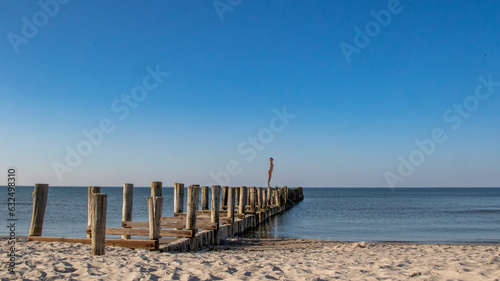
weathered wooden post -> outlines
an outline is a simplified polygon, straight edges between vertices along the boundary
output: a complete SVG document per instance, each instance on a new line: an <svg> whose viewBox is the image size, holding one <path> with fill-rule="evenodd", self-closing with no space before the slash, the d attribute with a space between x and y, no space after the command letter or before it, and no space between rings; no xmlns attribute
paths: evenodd
<svg viewBox="0 0 500 281"><path fill-rule="evenodd" d="M106 226L107 194L93 193L91 203L92 207L91 214L91 219L92 223L91 226L92 240L91 255L105 255L105 246Z"/></svg>
<svg viewBox="0 0 500 281"><path fill-rule="evenodd" d="M262 192L262 200L263 198L262 204L262 208L265 209L267 208L267 189L263 189Z"/></svg>
<svg viewBox="0 0 500 281"><path fill-rule="evenodd" d="M277 205L279 207L279 211L281 211L281 208L283 200L283 190L282 188L278 188L276 191Z"/></svg>
<svg viewBox="0 0 500 281"><path fill-rule="evenodd" d="M228 202L227 204L228 188L230 187L226 186L222 186L221 197L221 210L226 210L227 208Z"/></svg>
<svg viewBox="0 0 500 281"><path fill-rule="evenodd" d="M278 199L278 189L276 188L272 190L273 194L274 207L275 205L275 208L278 204L277 197Z"/></svg>
<svg viewBox="0 0 500 281"><path fill-rule="evenodd" d="M42 234L43 224L47 201L48 195L48 184L36 184L32 195L33 197L33 208L31 224L29 234L29 236L41 236Z"/></svg>
<svg viewBox="0 0 500 281"><path fill-rule="evenodd" d="M183 212L184 194L184 184L182 183L174 183L174 214L177 213L181 213Z"/></svg>
<svg viewBox="0 0 500 281"><path fill-rule="evenodd" d="M127 183L126 182L123 186L123 195L122 216L122 222L127 221L132 221L133 198L133 184ZM129 235L122 235L122 239L129 239L132 237ZM129 228L131 227L126 227Z"/></svg>
<svg viewBox="0 0 500 281"><path fill-rule="evenodd" d="M235 192L236 190L235 196L235 200L236 202L235 205L236 203L235 207L238 206L239 208L240 193L240 189L242 188L238 187L235 187Z"/></svg>
<svg viewBox="0 0 500 281"><path fill-rule="evenodd" d="M261 222L265 221L267 218L267 189L263 188L262 191L262 202L260 218Z"/></svg>
<svg viewBox="0 0 500 281"><path fill-rule="evenodd" d="M276 207L280 206L278 204L279 192L279 188L276 187L273 191L274 195L274 203L275 207Z"/></svg>
<svg viewBox="0 0 500 281"><path fill-rule="evenodd" d="M149 240L155 240L155 250L159 250L160 227L160 223L161 219L163 203L162 190L162 182L158 181L152 181L151 184L151 197L148 197L147 201L148 203L149 225Z"/></svg>
<svg viewBox="0 0 500 281"><path fill-rule="evenodd" d="M149 240L155 240L155 250L159 250L160 227L163 203L163 197L155 197L148 197L149 224Z"/></svg>
<svg viewBox="0 0 500 281"><path fill-rule="evenodd" d="M227 208L228 212L227 216L231 219L231 225L234 221L235 202L235 188L229 187L228 190L228 204Z"/></svg>
<svg viewBox="0 0 500 281"><path fill-rule="evenodd" d="M287 191L288 187L284 186L283 189L283 201L282 205L286 207L287 201L286 199L287 195Z"/></svg>
<svg viewBox="0 0 500 281"><path fill-rule="evenodd" d="M215 227L217 227L214 231L214 243L215 245L219 245L219 223L220 195L220 186L218 185L214 185L210 188L212 188L212 192L211 211L211 221L212 223L218 225Z"/></svg>
<svg viewBox="0 0 500 281"><path fill-rule="evenodd" d="M88 222L87 226L90 227L91 227L92 218L91 220L92 209L91 204L92 206L92 195L95 193L100 193L101 191L101 187L95 186L89 186L88 189ZM91 235L93 234L87 234L87 238L91 238Z"/></svg>
<svg viewBox="0 0 500 281"><path fill-rule="evenodd" d="M275 192L274 188L270 188L270 196L269 201L270 199L270 204L269 204L272 209L274 206L274 192Z"/></svg>
<svg viewBox="0 0 500 281"><path fill-rule="evenodd" d="M263 202L263 192L262 187L258 187L257 192L257 203L259 211L261 208L262 210Z"/></svg>
<svg viewBox="0 0 500 281"><path fill-rule="evenodd" d="M258 210L258 189L257 187L253 187L254 197L254 203L256 211Z"/></svg>
<svg viewBox="0 0 500 281"><path fill-rule="evenodd" d="M241 186L240 189L239 206L238 213L244 217L244 215L246 211L245 208L246 210L247 195L247 187L245 186Z"/></svg>
<svg viewBox="0 0 500 281"><path fill-rule="evenodd" d="M183 213L184 199L184 184L182 183L174 183L174 215ZM174 228L174 230L182 230L182 228ZM179 237L181 236L176 236Z"/></svg>
<svg viewBox="0 0 500 281"><path fill-rule="evenodd" d="M268 204L271 209L273 206L273 188L268 188L268 196L269 204Z"/></svg>
<svg viewBox="0 0 500 281"><path fill-rule="evenodd" d="M192 185L188 187L187 194L187 205L186 228L188 230L192 230L192 237L190 237L190 250L196 250L196 224L197 206L199 195L199 185Z"/></svg>
<svg viewBox="0 0 500 281"><path fill-rule="evenodd" d="M272 203L271 196L272 189L273 188L269 187L267 189L267 206L272 207Z"/></svg>
<svg viewBox="0 0 500 281"><path fill-rule="evenodd" d="M280 196L280 188L278 187L276 188L275 189L275 199L276 197L275 201L276 200L275 202L276 206L279 206L279 204L278 200Z"/></svg>
<svg viewBox="0 0 500 281"><path fill-rule="evenodd" d="M258 224L262 223L263 219L263 212L262 214L263 206L263 199L262 195L263 195L262 191L262 187L258 187L257 190L257 210L256 217Z"/></svg>
<svg viewBox="0 0 500 281"><path fill-rule="evenodd" d="M207 186L202 186L201 189L201 208L204 212L205 211L209 210L208 202L209 200L209 187Z"/></svg>
<svg viewBox="0 0 500 281"><path fill-rule="evenodd" d="M162 197L162 182L157 181L153 181L152 183L151 181L151 197L154 198L158 197Z"/></svg>
<svg viewBox="0 0 500 281"><path fill-rule="evenodd" d="M276 189L276 205L279 207L281 207L281 191L280 189Z"/></svg>
<svg viewBox="0 0 500 281"><path fill-rule="evenodd" d="M279 203L278 201L278 206L281 207L284 201L284 190L283 188L279 188L278 191L278 197Z"/></svg>
<svg viewBox="0 0 500 281"><path fill-rule="evenodd" d="M286 204L288 203L287 196L288 198L288 188L289 187L285 186L283 188L283 195L284 199L283 199L285 204L284 204L286 208Z"/></svg>
<svg viewBox="0 0 500 281"><path fill-rule="evenodd" d="M249 196L250 208L249 212L253 214L255 214L256 208L255 209L256 197L256 188L254 187L250 187L249 190Z"/></svg>

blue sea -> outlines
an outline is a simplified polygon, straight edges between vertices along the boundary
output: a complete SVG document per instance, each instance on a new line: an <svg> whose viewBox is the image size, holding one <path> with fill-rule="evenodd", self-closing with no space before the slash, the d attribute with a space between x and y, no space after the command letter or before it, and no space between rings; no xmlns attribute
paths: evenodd
<svg viewBox="0 0 500 281"><path fill-rule="evenodd" d="M304 200L291 209L246 234L247 237L280 238L282 237L339 241L365 241L374 242L389 241L427 243L500 243L500 188L308 188L304 188ZM85 237L85 228L87 224L87 187L50 187L42 236L73 237ZM16 236L28 236L32 210L32 195L33 187L16 187ZM108 195L107 227L121 227L122 187L103 187L101 192ZM133 221L147 221L148 213L146 201L151 192L149 187L135 187L134 194ZM0 235L8 235L7 222L9 213L7 207L7 187L1 187L0 216L1 222ZM163 188L164 204L163 214L170 217L173 213L173 188Z"/></svg>

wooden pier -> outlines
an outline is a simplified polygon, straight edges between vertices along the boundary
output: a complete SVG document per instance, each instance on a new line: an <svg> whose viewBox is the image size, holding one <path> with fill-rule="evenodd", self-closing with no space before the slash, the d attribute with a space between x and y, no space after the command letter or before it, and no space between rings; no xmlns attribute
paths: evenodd
<svg viewBox="0 0 500 281"><path fill-rule="evenodd" d="M117 246L131 248L139 248L160 251L193 251L208 246L217 246L223 238L239 235L248 230L256 227L271 217L280 213L294 206L303 199L303 187L292 188L284 187L273 188L249 187L207 186L191 185L185 188L183 183L175 183L174 190L174 212L173 217L162 217L162 211L164 199L162 195L162 182L151 182L151 196L147 198L149 217L148 222L132 221L133 184L127 183L123 185L123 196L122 223L121 228L106 228L107 195L100 193L101 188L93 186L88 188L88 219L86 233L88 238L42 237L43 223L49 188L47 184L36 184L33 194L33 214L28 241L62 242L92 244L91 255L104 255L105 246ZM121 239L106 239L106 235L121 235ZM184 212L184 194L186 194L187 204ZM139 240L133 236L148 237ZM211 199L209 203L209 192L211 192Z"/></svg>

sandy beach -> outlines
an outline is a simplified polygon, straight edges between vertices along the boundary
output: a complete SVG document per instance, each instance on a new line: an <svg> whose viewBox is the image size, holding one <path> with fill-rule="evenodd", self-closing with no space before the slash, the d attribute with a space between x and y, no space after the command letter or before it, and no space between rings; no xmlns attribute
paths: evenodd
<svg viewBox="0 0 500 281"><path fill-rule="evenodd" d="M17 253L15 274L7 273L6 256L1 256L0 280L193 280L397 280L500 280L500 245L467 244L463 245L405 244L393 243L357 243L291 239L254 239L230 238L221 247L190 253L162 253L111 247L106 247L106 256L93 256L89 255L90 245L59 243L26 242L22 237L16 245ZM2 252L8 248L6 239L2 237L1 244Z"/></svg>

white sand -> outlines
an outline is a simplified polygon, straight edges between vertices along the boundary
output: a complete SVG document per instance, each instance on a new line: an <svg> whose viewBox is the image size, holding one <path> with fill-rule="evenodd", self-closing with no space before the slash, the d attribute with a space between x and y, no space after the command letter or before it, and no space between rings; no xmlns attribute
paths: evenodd
<svg viewBox="0 0 500 281"><path fill-rule="evenodd" d="M18 255L14 275L7 272L6 263L7 242L3 237L0 242L1 255L0 280L188 280L331 280L335 279L348 280L500 280L500 245L439 245L383 243L355 243L284 239L275 240L271 239L258 240L250 239L229 239L228 243L213 251L204 250L194 253L162 253L111 247L107 247L105 256L89 256L90 245L19 241L16 246Z"/></svg>

